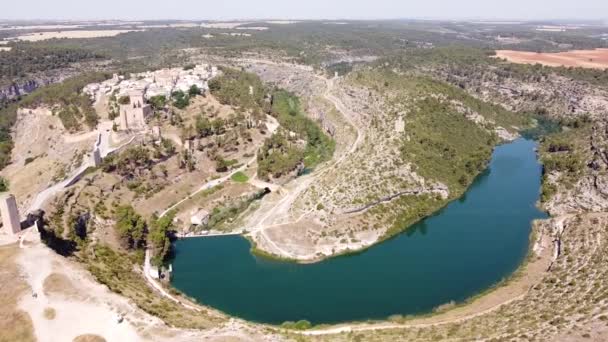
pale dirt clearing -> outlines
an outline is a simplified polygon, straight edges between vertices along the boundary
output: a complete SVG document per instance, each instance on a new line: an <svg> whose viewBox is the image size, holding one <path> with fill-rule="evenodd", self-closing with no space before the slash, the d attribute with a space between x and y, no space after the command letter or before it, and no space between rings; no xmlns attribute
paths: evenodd
<svg viewBox="0 0 608 342"><path fill-rule="evenodd" d="M2 310L0 310L0 341L35 341L31 317L27 313L18 308L17 304L19 297L30 293L29 287L21 275L15 261L20 252L19 248L17 244L0 246L0 302L2 306Z"/></svg>
<svg viewBox="0 0 608 342"><path fill-rule="evenodd" d="M104 285L98 283L89 272L84 269L82 264L58 255L43 244L35 231L30 229L22 236L29 241L23 245L15 244L0 246L0 302L4 306L0 313L0 341L132 341L165 341L170 342L203 340L208 341L285 341L284 337L264 327L233 319L206 330L179 329L169 327L159 319L144 312L135 305L133 301L112 292ZM122 316L122 323L117 321Z"/></svg>
<svg viewBox="0 0 608 342"><path fill-rule="evenodd" d="M17 260L33 292L22 295L19 306L22 310L29 313L32 319L36 337L38 341L71 341L82 334L93 334L101 336L110 341L138 341L142 340L138 334L134 325L127 319L119 324L117 320L117 314L126 314L130 309L127 301L112 293L103 286L95 283L83 272L67 269L70 262L55 254L39 242L22 250ZM54 308L55 314L54 319L48 319L47 307ZM86 319L83 319L83 313L86 313ZM76 282L80 288L75 288Z"/></svg>
<svg viewBox="0 0 608 342"><path fill-rule="evenodd" d="M120 34L131 32L140 32L144 30L77 30L75 31L60 31L42 32L18 36L15 38L25 41L34 42L58 38L56 39L66 38L70 39L87 38L112 37L116 36Z"/></svg>
<svg viewBox="0 0 608 342"><path fill-rule="evenodd" d="M596 49L594 50L579 50L556 53L544 53L504 50L496 50L496 57L505 59L513 63L526 64L540 64L548 66L554 66L577 67L603 69L608 68L608 49Z"/></svg>

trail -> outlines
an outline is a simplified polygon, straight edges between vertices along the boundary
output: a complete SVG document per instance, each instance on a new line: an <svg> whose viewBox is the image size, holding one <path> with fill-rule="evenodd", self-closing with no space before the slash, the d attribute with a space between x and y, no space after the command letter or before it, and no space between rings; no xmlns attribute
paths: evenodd
<svg viewBox="0 0 608 342"><path fill-rule="evenodd" d="M252 163L256 161L257 157L254 157L242 166L238 168L233 170L232 172L225 176L221 178L210 181L204 184L198 189L187 196L173 205L171 206L161 213L159 217L162 217L166 215L171 211L201 192L208 190L225 182L231 178L235 174L243 171Z"/></svg>
<svg viewBox="0 0 608 342"><path fill-rule="evenodd" d="M203 311L199 308L182 302L174 296L165 290L150 274L151 265L150 260L150 253L149 249L146 249L145 254L144 271L143 269L145 278L149 284L163 296L187 308L198 312Z"/></svg>
<svg viewBox="0 0 608 342"><path fill-rule="evenodd" d="M288 213L295 200L314 182L320 177L333 170L348 157L354 153L361 144L364 138L364 135L360 127L355 122L353 118L357 115L347 108L342 101L331 93L335 86L335 79L328 79L315 74L315 77L325 82L326 88L323 97L333 105L342 115L347 122L356 130L357 136L350 149L334 160L334 162L320 170L308 176L302 177L298 185L293 189L273 207L267 210L265 215L261 217L257 223L251 230L247 229L252 236L257 235L268 243L283 256L295 258L293 254L285 250L280 247L266 235L266 229L281 225L297 223L303 219L309 212L305 213L295 220L278 224L266 224L267 220L273 222L282 216Z"/></svg>
<svg viewBox="0 0 608 342"><path fill-rule="evenodd" d="M38 193L27 211L23 213L24 218L29 213L39 209L43 206L45 202L75 183L85 172L89 168L95 166L92 157L85 159L80 167L64 180L49 187ZM96 149L100 150L101 159L119 150L133 142L135 138L135 136L128 141L117 147L112 147L110 142L111 130L107 127L111 127L111 122L99 123L99 129L87 134L91 135L93 133L97 135L97 138L91 150L91 156Z"/></svg>
<svg viewBox="0 0 608 342"><path fill-rule="evenodd" d="M234 170L230 173L223 177L218 179L212 180L204 184L197 190L189 194L181 200L176 203L161 213L159 217L162 217L169 213L169 212L190 199L194 196L203 191L210 189L223 183L231 178L236 173L244 171L249 165L253 163L257 160L257 156L254 156L242 166ZM270 136L274 133L279 126L274 118L267 116L267 119L270 121L267 126L269 129Z"/></svg>

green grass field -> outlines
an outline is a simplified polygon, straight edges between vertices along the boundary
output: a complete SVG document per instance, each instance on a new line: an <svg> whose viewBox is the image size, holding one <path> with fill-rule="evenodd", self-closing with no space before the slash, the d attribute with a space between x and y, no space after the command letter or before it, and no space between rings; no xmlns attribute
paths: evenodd
<svg viewBox="0 0 608 342"><path fill-rule="evenodd" d="M231 176L231 179L236 182L241 183L246 183L249 179L249 177L245 174L244 173L239 171Z"/></svg>

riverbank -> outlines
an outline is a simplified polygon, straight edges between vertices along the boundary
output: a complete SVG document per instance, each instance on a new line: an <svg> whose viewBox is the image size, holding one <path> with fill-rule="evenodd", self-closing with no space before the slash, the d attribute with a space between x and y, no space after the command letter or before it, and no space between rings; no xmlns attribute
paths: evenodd
<svg viewBox="0 0 608 342"><path fill-rule="evenodd" d="M553 242L551 237L545 226L553 220L535 221L535 227L531 234L529 254L521 265L514 273L504 280L480 293L473 296L461 303L447 303L436 308L433 312L426 314L404 316L400 315L395 315L379 321L371 323L359 322L343 323L335 325L320 325L300 334L312 336L337 334L345 332L408 328L418 328L448 324L461 322L496 310L505 305L521 299L537 284L542 280L551 264L553 252L552 248Z"/></svg>
<svg viewBox="0 0 608 342"><path fill-rule="evenodd" d="M536 158L533 141L519 140L496 149L488 172L484 172L460 199L452 202L441 211L419 222L405 232L366 251L330 259L314 264L297 264L283 260L260 258L251 254L251 243L240 237L217 237L206 239L179 240L175 246L177 257L173 263L172 285L189 296L231 315L254 321L279 324L285 321L308 320L314 324L335 323L354 320L383 319L396 314L415 315L427 313L447 303L461 303L490 288L511 275L525 259L530 245L531 220L547 217L535 207L539 194L541 169ZM262 308L262 298L271 298L282 306ZM318 299L332 297L331 304ZM293 296L294 290L301 295Z"/></svg>

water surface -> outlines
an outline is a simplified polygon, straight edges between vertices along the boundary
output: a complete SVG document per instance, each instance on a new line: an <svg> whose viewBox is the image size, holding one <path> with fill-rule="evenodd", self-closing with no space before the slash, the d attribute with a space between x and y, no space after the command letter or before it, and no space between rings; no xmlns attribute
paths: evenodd
<svg viewBox="0 0 608 342"><path fill-rule="evenodd" d="M512 274L525 258L528 249L531 220L547 217L534 206L539 197L541 169L536 159L534 142L522 139L497 147L487 171L480 175L464 196L450 204L435 215L422 221L403 233L360 254L335 258L314 264L304 265L272 261L252 256L249 241L239 236L186 239L177 242L172 285L202 303L219 309L229 314L257 322L276 323L306 319L315 324L371 319L382 319L394 314L413 314L426 313L438 306L452 301L460 302L488 288Z"/></svg>

